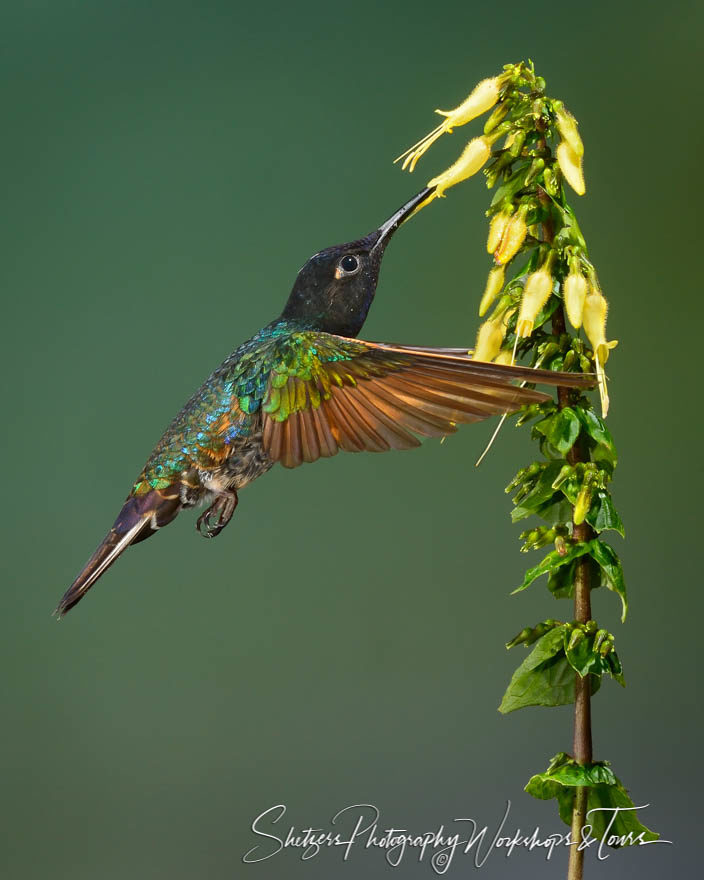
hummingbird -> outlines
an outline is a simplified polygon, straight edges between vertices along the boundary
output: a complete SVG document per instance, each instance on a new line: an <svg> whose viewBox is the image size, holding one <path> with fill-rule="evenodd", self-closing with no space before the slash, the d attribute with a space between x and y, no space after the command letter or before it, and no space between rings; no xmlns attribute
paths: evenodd
<svg viewBox="0 0 704 880"><path fill-rule="evenodd" d="M548 395L513 382L544 383L553 386L590 387L595 383L587 376L476 361L463 348L436 348L364 341L358 338L375 296L383 254L393 234L435 191L427 186L366 237L316 252L299 271L281 315L235 349L190 398L165 431L131 489L112 527L61 599L55 612L60 618L76 605L126 548L149 538L186 508L207 505L196 521L196 529L208 539L218 535L234 515L240 490L280 462L286 469L346 452L404 450L419 446L419 437L443 437L455 431L457 424L475 422L549 399Z"/></svg>

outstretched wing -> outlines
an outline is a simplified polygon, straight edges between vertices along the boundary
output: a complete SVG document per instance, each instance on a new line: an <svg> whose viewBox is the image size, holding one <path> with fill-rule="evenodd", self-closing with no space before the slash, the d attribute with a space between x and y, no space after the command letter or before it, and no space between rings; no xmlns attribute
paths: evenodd
<svg viewBox="0 0 704 880"><path fill-rule="evenodd" d="M511 384L518 379L549 384L590 387L594 382L583 376L473 361L464 349L437 349L374 343L321 333L301 332L292 334L280 350L281 359L272 370L262 408L264 449L271 458L289 468L334 455L340 450L351 452L406 449L420 445L419 436L443 436L454 432L458 423L477 422L490 416L514 411L524 404L547 400L547 394Z"/></svg>

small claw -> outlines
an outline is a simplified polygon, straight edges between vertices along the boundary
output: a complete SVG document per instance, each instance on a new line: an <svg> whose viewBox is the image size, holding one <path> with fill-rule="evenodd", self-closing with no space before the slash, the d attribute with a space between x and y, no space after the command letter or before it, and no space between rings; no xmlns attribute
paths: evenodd
<svg viewBox="0 0 704 880"><path fill-rule="evenodd" d="M203 537L210 538L216 537L224 528L228 523L232 516L237 504L237 495L233 492L220 494L210 507L201 514L196 523L196 529ZM215 517L214 522L210 521Z"/></svg>
<svg viewBox="0 0 704 880"><path fill-rule="evenodd" d="M196 523L196 529L202 537L208 538L212 537L210 525L210 515L211 511L210 508L200 515Z"/></svg>

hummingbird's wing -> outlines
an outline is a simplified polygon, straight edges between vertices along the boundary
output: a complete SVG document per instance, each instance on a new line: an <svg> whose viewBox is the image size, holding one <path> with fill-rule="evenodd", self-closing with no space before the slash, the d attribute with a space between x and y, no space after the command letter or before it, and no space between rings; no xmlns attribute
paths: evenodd
<svg viewBox="0 0 704 880"><path fill-rule="evenodd" d="M340 450L353 452L411 448L419 445L418 436L443 436L454 432L458 423L473 422L519 409L522 405L549 399L545 393L512 384L515 380L574 387L593 387L592 377L474 361L464 349L442 349L367 342L323 333L301 332L290 335L280 368L272 371L263 404L263 445L270 458L290 468L336 454Z"/></svg>

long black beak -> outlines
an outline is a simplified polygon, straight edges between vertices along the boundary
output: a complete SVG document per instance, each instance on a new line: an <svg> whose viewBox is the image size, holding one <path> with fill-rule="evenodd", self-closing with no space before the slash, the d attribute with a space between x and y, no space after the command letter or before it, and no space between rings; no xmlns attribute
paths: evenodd
<svg viewBox="0 0 704 880"><path fill-rule="evenodd" d="M380 246L384 247L395 231L433 194L435 187L426 187L400 208L387 220L378 229L379 237L372 250L374 250Z"/></svg>

